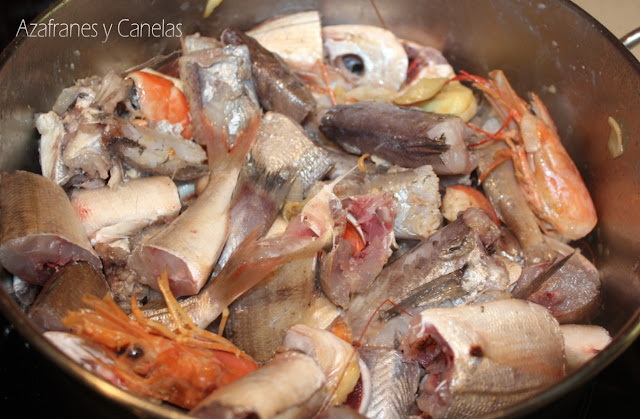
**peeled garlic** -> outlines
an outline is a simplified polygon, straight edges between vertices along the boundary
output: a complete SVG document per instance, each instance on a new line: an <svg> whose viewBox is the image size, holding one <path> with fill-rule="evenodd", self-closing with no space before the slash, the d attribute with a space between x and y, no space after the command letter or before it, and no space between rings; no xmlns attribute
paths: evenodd
<svg viewBox="0 0 640 419"><path fill-rule="evenodd" d="M470 120L475 114L477 110L477 104L473 91L455 80L446 84L442 90L434 97L419 105L425 111L443 114L447 114L459 116L466 122Z"/></svg>

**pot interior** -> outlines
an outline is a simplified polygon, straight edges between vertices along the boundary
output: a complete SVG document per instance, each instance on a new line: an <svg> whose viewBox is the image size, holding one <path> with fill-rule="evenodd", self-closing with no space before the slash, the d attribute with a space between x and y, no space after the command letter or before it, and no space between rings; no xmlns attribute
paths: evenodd
<svg viewBox="0 0 640 419"><path fill-rule="evenodd" d="M597 357L596 361L552 390L504 414L522 413L548 402L593 376L623 351L640 332L637 313L640 303L640 191L640 148L640 64L607 30L569 1L459 0L455 2L435 0L425 1L397 0L393 2L376 2L386 27L401 37L438 48L456 69L483 75L494 69L502 69L522 97L530 90L538 93L556 122L559 133L591 191L599 218L598 226L583 244L591 251L602 278L602 310L595 322L607 328L615 338L613 344ZM5 171L23 169L39 172L37 133L33 126L34 115L50 109L60 91L79 78L103 74L108 70L122 71L157 55L170 53L180 47L179 37L137 37L126 31L135 23L181 24L182 34L197 32L215 37L227 26L247 27L275 15L313 9L320 9L325 24L348 23L382 25L368 0L275 0L271 1L249 0L224 1L209 19L201 18L205 0L113 0L106 2L71 0L56 5L41 17L41 22L73 22L95 24L99 35L62 38L49 36L17 39L3 53L0 62L0 170ZM24 335L69 372L104 394L163 415L170 411L130 397L85 374L49 346L3 290L0 294L3 309ZM625 151L620 157L613 158L606 147L610 132L609 116L621 125ZM106 38L104 27L111 27L111 34Z"/></svg>

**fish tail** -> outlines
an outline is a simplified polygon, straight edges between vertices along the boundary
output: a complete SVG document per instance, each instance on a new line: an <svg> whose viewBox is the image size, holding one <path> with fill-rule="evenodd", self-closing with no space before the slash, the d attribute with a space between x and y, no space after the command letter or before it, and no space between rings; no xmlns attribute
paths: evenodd
<svg viewBox="0 0 640 419"><path fill-rule="evenodd" d="M261 115L258 111L254 113L243 130L238 134L234 143L229 152L229 158L232 163L241 166L250 150L258 134L261 121Z"/></svg>
<svg viewBox="0 0 640 419"><path fill-rule="evenodd" d="M221 168L227 168L231 167L240 168L251 148L258 133L261 119L259 114L255 113L251 118L246 127L237 136L233 145L229 149L228 142L228 136L225 129L216 127L206 119L202 118L206 122L202 124L203 133L206 140L209 168L212 173Z"/></svg>

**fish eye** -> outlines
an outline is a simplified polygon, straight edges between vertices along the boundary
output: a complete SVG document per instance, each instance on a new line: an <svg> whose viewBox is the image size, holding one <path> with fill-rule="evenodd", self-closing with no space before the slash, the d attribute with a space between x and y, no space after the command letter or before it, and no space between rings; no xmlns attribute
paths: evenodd
<svg viewBox="0 0 640 419"><path fill-rule="evenodd" d="M133 83L132 86L129 92L128 99L129 99L132 106L135 110L139 110L140 109L139 98L139 93L135 85Z"/></svg>
<svg viewBox="0 0 640 419"><path fill-rule="evenodd" d="M352 73L359 76L363 75L365 71L365 67L362 58L357 55L353 54L349 54L342 56L342 62L345 68Z"/></svg>
<svg viewBox="0 0 640 419"><path fill-rule="evenodd" d="M127 349L125 354L127 358L128 358L133 360L138 359L144 356L144 349L141 347L137 345L130 345Z"/></svg>

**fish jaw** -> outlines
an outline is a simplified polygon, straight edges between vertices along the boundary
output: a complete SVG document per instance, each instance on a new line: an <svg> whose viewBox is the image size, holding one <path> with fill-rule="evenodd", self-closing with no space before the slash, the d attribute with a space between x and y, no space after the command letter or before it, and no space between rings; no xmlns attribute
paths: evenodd
<svg viewBox="0 0 640 419"><path fill-rule="evenodd" d="M408 332L400 345L406 360L416 360L424 366L430 375L424 380L418 402L419 408L435 418L483 415L513 405L528 398L555 383L565 375L564 345L560 326L545 308L522 300L506 299L482 304L425 310L413 319Z"/></svg>

